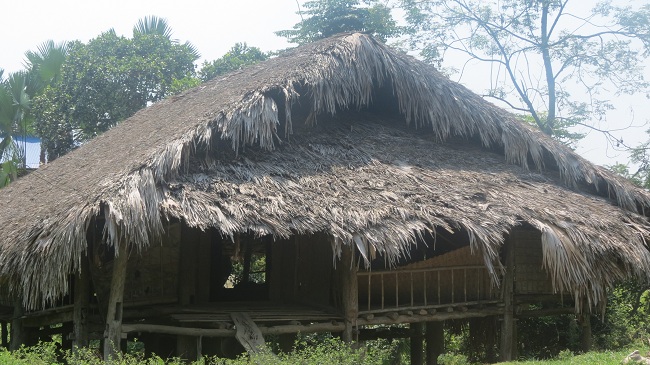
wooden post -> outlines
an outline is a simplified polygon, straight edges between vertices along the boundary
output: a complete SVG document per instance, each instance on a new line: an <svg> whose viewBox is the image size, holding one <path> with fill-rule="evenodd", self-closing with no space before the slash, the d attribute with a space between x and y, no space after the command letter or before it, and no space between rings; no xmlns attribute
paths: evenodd
<svg viewBox="0 0 650 365"><path fill-rule="evenodd" d="M104 361L110 361L115 357L120 350L120 345L122 337L122 333L121 329L122 323L124 288L127 270L128 258L128 251L126 242L121 241L115 249L118 253L113 262L113 268L109 300L108 305L106 323L106 330L104 334Z"/></svg>
<svg viewBox="0 0 650 365"><path fill-rule="evenodd" d="M2 347L3 347L8 350L9 346L8 326L6 321L1 321L2 333Z"/></svg>
<svg viewBox="0 0 650 365"><path fill-rule="evenodd" d="M583 312L579 315L578 320L581 329L580 336L581 351L586 352L590 351L593 343L591 327L590 318L590 314L584 311L589 308L583 305Z"/></svg>
<svg viewBox="0 0 650 365"><path fill-rule="evenodd" d="M73 325L73 337L74 335L72 346L73 351L77 351L77 349L88 346L89 341L87 317L89 313L90 279L89 265L87 257L82 257L78 274L75 279L74 294Z"/></svg>
<svg viewBox="0 0 650 365"><path fill-rule="evenodd" d="M426 365L437 365L438 363L437 359L444 351L444 321L426 322L426 330L425 334L426 346Z"/></svg>
<svg viewBox="0 0 650 365"><path fill-rule="evenodd" d="M423 365L424 356L423 337L423 330L424 324L421 322L417 323L410 323L410 349L411 365Z"/></svg>
<svg viewBox="0 0 650 365"><path fill-rule="evenodd" d="M200 359L201 355L201 336L177 336L177 351L176 356L182 359L190 362L195 361Z"/></svg>
<svg viewBox="0 0 650 365"><path fill-rule="evenodd" d="M342 250L341 259L339 263L338 270L340 274L340 279L342 304L345 326L342 336L343 341L350 343L356 340L355 330L358 314L358 294L357 269L355 260L354 249L352 246L343 244L341 248Z"/></svg>
<svg viewBox="0 0 650 365"><path fill-rule="evenodd" d="M26 328L23 325L21 317L24 315L24 309L23 309L21 296L17 297L14 302L14 310L13 317L11 321L11 329L10 342L9 349L12 351L18 350L21 346L21 345L26 344L27 336Z"/></svg>
<svg viewBox="0 0 650 365"><path fill-rule="evenodd" d="M504 313L501 329L500 361L512 361L516 348L516 324L514 316L514 293L515 289L514 285L515 277L515 257L514 242L509 236L504 242L506 270L502 284L503 286Z"/></svg>

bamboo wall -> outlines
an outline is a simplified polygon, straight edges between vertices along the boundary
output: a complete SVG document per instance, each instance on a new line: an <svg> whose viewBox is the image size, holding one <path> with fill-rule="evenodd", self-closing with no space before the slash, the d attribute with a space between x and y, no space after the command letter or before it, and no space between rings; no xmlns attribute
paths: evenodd
<svg viewBox="0 0 650 365"><path fill-rule="evenodd" d="M533 294L537 295L544 294L554 294L551 281L549 275L543 268L543 261L541 241L541 233L531 228L527 229L521 228L512 231L511 236L515 246L515 263L516 271L515 290L517 294Z"/></svg>

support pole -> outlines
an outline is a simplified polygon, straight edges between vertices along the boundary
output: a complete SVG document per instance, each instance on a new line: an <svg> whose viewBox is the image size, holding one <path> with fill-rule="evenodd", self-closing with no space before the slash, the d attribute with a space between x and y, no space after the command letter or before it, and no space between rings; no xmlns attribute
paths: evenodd
<svg viewBox="0 0 650 365"><path fill-rule="evenodd" d="M26 329L23 325L23 322L21 318L24 314L21 297L20 296L14 300L14 311L10 329L11 333L10 338L10 344L9 349L12 351L18 350L21 346L21 345L26 344L27 338L27 334Z"/></svg>
<svg viewBox="0 0 650 365"><path fill-rule="evenodd" d="M116 356L120 350L120 345L122 337L121 325L122 326L123 305L124 287L126 276L128 260L128 251L126 242L120 242L117 248L118 254L113 261L113 269L106 321L106 330L104 334L104 361L110 361Z"/></svg>
<svg viewBox="0 0 650 365"><path fill-rule="evenodd" d="M438 363L437 359L444 351L444 321L426 322L426 331L425 335L426 345L426 365L437 365Z"/></svg>
<svg viewBox="0 0 650 365"><path fill-rule="evenodd" d="M504 311L501 329L500 361L512 361L514 357L516 342L516 324L514 316L514 293L515 289L514 285L515 277L515 257L514 242L509 236L504 242L506 270L503 281L503 289Z"/></svg>
<svg viewBox="0 0 650 365"><path fill-rule="evenodd" d="M80 348L87 347L89 344L89 336L87 318L89 311L90 281L90 277L89 264L87 259L84 255L81 260L79 271L75 279L74 296L73 323L73 339L72 348L75 352Z"/></svg>
<svg viewBox="0 0 650 365"><path fill-rule="evenodd" d="M2 331L2 347L4 347L6 349L10 348L9 347L9 345L8 326L6 321L2 321L1 323Z"/></svg>
<svg viewBox="0 0 650 365"><path fill-rule="evenodd" d="M341 258L338 269L340 274L342 301L342 307L344 316L345 326L342 336L343 341L350 343L356 340L356 335L355 330L358 314L358 294L357 269L354 254L354 248L349 245L342 245L342 251Z"/></svg>
<svg viewBox="0 0 650 365"><path fill-rule="evenodd" d="M417 323L411 323L410 326L411 333L410 334L410 349L411 365L423 365L424 361L423 330L424 324L421 322Z"/></svg>
<svg viewBox="0 0 650 365"><path fill-rule="evenodd" d="M589 308L583 306L583 312L579 315L578 320L581 329L580 336L581 351L586 352L590 351L593 343L591 327L590 318L590 314L584 311Z"/></svg>

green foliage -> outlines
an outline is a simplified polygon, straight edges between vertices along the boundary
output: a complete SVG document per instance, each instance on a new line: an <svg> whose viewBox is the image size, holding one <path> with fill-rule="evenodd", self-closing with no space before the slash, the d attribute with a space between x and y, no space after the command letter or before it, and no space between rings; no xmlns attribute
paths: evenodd
<svg viewBox="0 0 650 365"><path fill-rule="evenodd" d="M50 160L54 159L87 140L107 130L149 104L161 100L173 90L175 80L181 80L194 75L194 62L199 54L187 43L183 45L168 37L166 32L153 25L150 32L143 28L135 31L132 39L119 36L111 29L85 44L76 41L68 45L68 54L61 71L60 80L47 87L43 93L34 99L33 109L37 117L36 128Z"/></svg>
<svg viewBox="0 0 650 365"><path fill-rule="evenodd" d="M423 56L431 62L442 62L448 54L460 55L466 59L486 64L491 70L490 89L484 94L510 106L513 110L528 114L545 134L551 135L564 130L566 125L581 125L589 127L613 108L611 98L620 94L630 94L647 91L650 85L642 76L644 58L650 50L650 5L635 9L630 6L618 7L608 1L600 2L589 12L580 1L550 0L509 0L494 2L471 0L403 0L402 5L407 14L406 18L411 27L411 44L422 51Z"/></svg>
<svg viewBox="0 0 650 365"><path fill-rule="evenodd" d="M245 67L265 60L269 58L269 54L264 53L258 47L250 47L245 43L236 43L227 53L218 59L211 62L204 62L199 73L199 80L206 81L229 72L241 69Z"/></svg>
<svg viewBox="0 0 650 365"><path fill-rule="evenodd" d="M523 358L537 358L546 359L556 357L560 353L567 350L576 352L580 351L580 329L576 320L575 315L559 315L544 317L520 318L518 322L518 353Z"/></svg>
<svg viewBox="0 0 650 365"><path fill-rule="evenodd" d="M562 355L554 359L542 361L540 360L516 361L499 363L499 365L592 365L596 364L601 365L620 365L622 361L632 350L628 349L624 350L614 351L590 352L578 355L572 356L571 357L570 352L563 352ZM647 346L643 346L640 350Z"/></svg>
<svg viewBox="0 0 650 365"><path fill-rule="evenodd" d="M314 0L303 3L304 11L299 12L300 16L308 15L295 25L292 30L284 30L276 32L276 35L287 38L290 43L305 44L343 32L359 31L368 33L384 41L389 38L399 36L403 30L394 20L391 14L391 9L378 0Z"/></svg>
<svg viewBox="0 0 650 365"><path fill-rule="evenodd" d="M37 47L37 51L29 51L25 53L27 70L33 77L34 87L27 90L29 95L34 96L42 92L45 87L59 81L61 76L61 69L67 55L68 49L68 43L66 42L55 44L52 40L48 40Z"/></svg>
<svg viewBox="0 0 650 365"><path fill-rule="evenodd" d="M647 286L633 281L629 281L619 285L609 293L606 311L603 321L592 321L592 325L595 343L599 348L608 349L619 349L650 338L650 292Z"/></svg>
<svg viewBox="0 0 650 365"><path fill-rule="evenodd" d="M649 137L647 141L638 145L630 150L630 162L627 164L618 164L608 167L613 171L624 177L636 185L647 189L650 188L650 130L646 131ZM635 166L635 171L633 172L629 171L630 165Z"/></svg>
<svg viewBox="0 0 650 365"><path fill-rule="evenodd" d="M338 339L328 337L316 343L309 342L306 337L296 342L294 351L288 354L275 355L269 352L265 352L251 357L244 355L236 359L227 359L212 357L206 357L190 364L195 365L247 365L251 364L290 365L296 364L307 365L334 364L347 365L383 365L387 359L388 353L387 349L375 346L359 349L353 349L347 344ZM32 347L24 347L13 353L0 349L0 364L13 365L50 365L61 364L58 359L57 343L52 342L44 342ZM165 360L157 356L145 359L141 353L121 355L112 361L110 365L179 365L187 363L179 359L175 358ZM84 348L76 352L66 351L62 354L66 364L71 365L100 365L105 364L100 355L96 350Z"/></svg>
<svg viewBox="0 0 650 365"><path fill-rule="evenodd" d="M459 354L450 353L447 353L439 355L438 360L438 364L443 365L469 365L471 364L467 357L467 356Z"/></svg>
<svg viewBox="0 0 650 365"><path fill-rule="evenodd" d="M32 347L23 347L11 353L4 348L0 349L0 363L10 365L46 365L59 364L57 357L57 344L54 342L41 342L37 345Z"/></svg>

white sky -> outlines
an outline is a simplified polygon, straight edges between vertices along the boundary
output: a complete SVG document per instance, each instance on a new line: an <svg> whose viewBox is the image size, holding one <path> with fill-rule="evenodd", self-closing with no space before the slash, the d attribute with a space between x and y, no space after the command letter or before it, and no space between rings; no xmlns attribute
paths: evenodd
<svg viewBox="0 0 650 365"><path fill-rule="evenodd" d="M0 68L5 69L5 74L22 69L25 51L36 50L37 46L50 38L56 42L78 40L84 42L113 27L118 34L130 37L134 26L140 18L150 15L166 18L173 30L173 37L183 42L190 41L202 55L201 61L218 59L237 42L247 42L249 46L256 46L267 52L291 46L283 39L274 35L274 31L292 28L300 19L297 10L296 0L203 0L182 2L177 0L55 0L0 0L3 16L0 22ZM650 119L650 100L640 95L632 98L620 98L616 103L617 111L608 115L606 127L615 128L628 125L633 120L635 125L642 125ZM577 152L598 164L610 164L627 161L627 155L612 150L598 133L591 133L580 145ZM647 139L645 131L650 125L619 132L626 143L634 145ZM464 76L461 82L480 93L487 83L479 78L490 76L488 72L479 72L470 77ZM646 69L646 79L650 79L650 70Z"/></svg>

